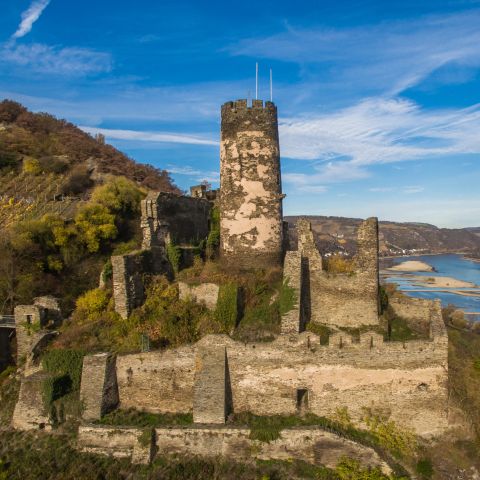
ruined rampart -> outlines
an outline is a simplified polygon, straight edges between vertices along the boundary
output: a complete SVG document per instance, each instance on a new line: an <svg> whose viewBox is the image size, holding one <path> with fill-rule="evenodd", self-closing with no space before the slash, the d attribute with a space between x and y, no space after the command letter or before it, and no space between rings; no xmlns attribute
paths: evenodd
<svg viewBox="0 0 480 480"><path fill-rule="evenodd" d="M307 332L294 336L281 336L272 343L242 344L222 335L207 336L195 345L168 351L119 356L117 360L117 374L121 408L136 408L156 413L177 412L191 412L194 406L196 351L201 347L203 362L210 349L213 359L221 346L225 348L228 365L228 384L231 389L231 409L235 412L252 412L259 415L294 414L299 411L299 391L307 411L323 416L332 416L338 407L347 407L354 420L360 421L364 414L364 408L370 408L388 415L399 424L413 428L421 435L435 434L446 428L448 400L447 391L447 360L448 342L444 326L438 324L433 330L439 333L432 340L403 342L385 342L375 333L363 333L358 344L346 335L341 343L333 336L330 345L321 345L317 336ZM224 381L221 376L214 380L218 374L212 371L212 381Z"/></svg>
<svg viewBox="0 0 480 480"><path fill-rule="evenodd" d="M297 224L298 236L298 250L302 256L302 282L303 286L302 297L305 304L302 306L308 321L339 327L358 327L364 325L379 325L379 279L378 256L378 222L376 218L371 218L361 224L358 231L358 246L353 271L348 273L337 273L324 271L322 259L314 243L310 222L304 219L300 219Z"/></svg>

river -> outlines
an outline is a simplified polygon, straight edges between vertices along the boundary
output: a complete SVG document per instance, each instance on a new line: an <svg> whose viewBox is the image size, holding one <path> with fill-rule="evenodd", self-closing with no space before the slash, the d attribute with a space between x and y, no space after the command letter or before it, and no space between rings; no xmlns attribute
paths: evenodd
<svg viewBox="0 0 480 480"><path fill-rule="evenodd" d="M392 283L396 283L401 291L411 296L419 298L432 299L439 298L444 306L452 304L462 309L466 312L480 312L480 263L469 260L458 254L442 254L438 255L405 256L386 260L382 260L382 265L386 262L391 265L399 264L408 260L417 260L428 264L435 268L436 272L407 272L416 276L424 276L429 277L436 276L451 277L456 279L474 283L477 287L476 289L468 288L456 288L452 289L444 288L427 288L421 287L427 291L411 291L420 288L414 285L415 280L404 275L399 275L387 273L382 276L384 282ZM468 292L471 292L479 296L470 296L464 295ZM480 321L480 315L470 317ZM454 293L453 290L464 293Z"/></svg>

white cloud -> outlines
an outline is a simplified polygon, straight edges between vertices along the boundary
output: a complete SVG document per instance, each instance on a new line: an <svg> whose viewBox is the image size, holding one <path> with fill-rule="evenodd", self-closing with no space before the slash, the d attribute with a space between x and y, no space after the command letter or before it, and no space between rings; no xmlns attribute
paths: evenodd
<svg viewBox="0 0 480 480"><path fill-rule="evenodd" d="M112 66L112 62L110 54L83 48L73 47L66 47L64 48L35 43L26 45L22 45L9 43L4 45L0 52L0 62L7 62L25 67L32 71L49 74L78 75L84 75L111 71Z"/></svg>
<svg viewBox="0 0 480 480"><path fill-rule="evenodd" d="M33 25L39 18L45 9L49 4L51 0L34 0L28 9L22 13L21 18L22 18L21 22L16 31L11 38L16 39L23 37L31 31Z"/></svg>
<svg viewBox="0 0 480 480"><path fill-rule="evenodd" d="M371 192L380 192L380 193L393 191L395 189L392 187L374 187L367 189Z"/></svg>
<svg viewBox="0 0 480 480"><path fill-rule="evenodd" d="M227 49L231 54L278 60L298 64L304 77L309 78L313 83L320 82L320 88L351 91L355 89L377 93L397 94L427 78L431 73L448 65L456 65L465 68L478 67L480 63L480 51L478 47L480 40L480 10L476 9L463 13L429 16L414 20L391 21L351 28L332 28L321 26L308 29L290 27L285 31L268 37L245 39Z"/></svg>
<svg viewBox="0 0 480 480"><path fill-rule="evenodd" d="M99 133L105 135L106 138L120 140L131 140L148 142L171 143L190 144L197 145L216 146L218 145L218 141L191 135L172 133L165 133L127 130L115 129L106 129L84 126L79 127L89 134L95 134Z"/></svg>
<svg viewBox="0 0 480 480"><path fill-rule="evenodd" d="M422 192L425 190L423 186L414 185L412 186L407 186L403 188L403 193L406 194L414 194Z"/></svg>
<svg viewBox="0 0 480 480"><path fill-rule="evenodd" d="M171 164L167 166L167 170L172 174L182 175L194 178L199 182L204 180L211 183L218 183L220 179L220 175L218 171L203 171L198 169L191 166L180 166Z"/></svg>

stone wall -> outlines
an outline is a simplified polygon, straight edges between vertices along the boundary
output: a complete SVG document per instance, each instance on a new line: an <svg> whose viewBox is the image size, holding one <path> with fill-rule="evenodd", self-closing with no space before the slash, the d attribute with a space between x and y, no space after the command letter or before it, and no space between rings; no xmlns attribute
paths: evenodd
<svg viewBox="0 0 480 480"><path fill-rule="evenodd" d="M413 297L402 296L400 297L389 297L389 306L392 310L394 314L405 319L410 327L414 330L421 333L430 334L430 330L431 320L433 315L438 315L438 306L430 300L413 298ZM441 314L441 304L440 306L440 316Z"/></svg>
<svg viewBox="0 0 480 480"><path fill-rule="evenodd" d="M147 272L151 271L150 260L150 252L146 251L139 251L124 255L111 256L113 279L113 294L115 311L120 314L123 319L127 318L133 309L143 304L144 300L143 274Z"/></svg>
<svg viewBox="0 0 480 480"><path fill-rule="evenodd" d="M288 251L284 259L283 282L291 288L293 289L295 296L295 303L292 309L281 317L281 333L284 334L299 333L304 330L304 324L301 312L302 272L302 260L301 253L297 251Z"/></svg>
<svg viewBox="0 0 480 480"><path fill-rule="evenodd" d="M430 341L382 342L374 332L363 334L360 344L346 338L340 349L333 336L331 346L321 346L317 336L307 332L295 336L282 336L270 343L242 344L222 335L206 336L196 345L163 352L152 352L118 357L117 370L121 408L136 408L153 412L191 412L194 402L194 378L196 349L207 346L222 346L226 348L232 396L233 412L249 411L259 415L292 414L298 412L297 392L302 389L308 391L308 410L318 415L332 416L338 407L346 406L355 421L359 421L364 414L363 407L369 407L386 414L402 425L413 428L421 435L427 436L441 432L447 428L448 397L447 392L448 364L447 360L448 344L444 326L438 324L434 328L442 334Z"/></svg>
<svg viewBox="0 0 480 480"><path fill-rule="evenodd" d="M16 331L17 347L17 360L27 357L31 351L35 336L34 332L44 327L46 319L45 312L42 306L34 305L17 305L14 311Z"/></svg>
<svg viewBox="0 0 480 480"><path fill-rule="evenodd" d="M333 326L354 327L379 324L379 279L378 256L378 222L376 218L369 218L361 224L358 231L358 241L357 254L355 258L355 268L353 273L328 273L322 269L322 260L315 245L309 221L302 219L297 223L298 235L298 249L301 253L304 260L303 265L303 283L307 291L302 293L306 303L305 310L310 321Z"/></svg>
<svg viewBox="0 0 480 480"><path fill-rule="evenodd" d="M116 457L114 458L130 458L133 463L142 464L146 464L150 462L154 454L153 448L154 446L153 439L149 442L144 438L145 434L145 430L138 428L116 427L112 427L88 425L81 425L78 431L77 448L84 452Z"/></svg>
<svg viewBox="0 0 480 480"><path fill-rule="evenodd" d="M202 283L198 285L190 285L184 282L178 282L179 292L179 298L184 300L189 298L198 303L204 303L208 309L215 310L217 304L219 292L219 285L212 283Z"/></svg>
<svg viewBox="0 0 480 480"><path fill-rule="evenodd" d="M98 420L105 414L117 406L119 399L116 373L115 356L107 353L101 353L84 357L83 363L81 385L80 398L84 407L82 414L82 418L89 421Z"/></svg>
<svg viewBox="0 0 480 480"><path fill-rule="evenodd" d="M221 256L230 267L249 268L258 268L281 265L283 246L282 199L280 168L280 157L276 106L271 102L266 102L264 107L262 100L253 100L252 107L247 107L247 100L224 103L221 110L220 187L220 246Z"/></svg>
<svg viewBox="0 0 480 480"><path fill-rule="evenodd" d="M142 216L141 225L143 233L143 248L148 249L154 246L164 246L169 243L182 244L196 244L208 236L211 203L204 198L181 196L163 192L150 192L142 202L141 206Z"/></svg>
<svg viewBox="0 0 480 480"><path fill-rule="evenodd" d="M316 464L334 468L344 456L356 459L366 466L380 467L385 474L391 473L391 468L373 449L317 428L299 428L282 430L280 439L267 443L258 442L249 438L250 429L238 427L170 427L168 428L157 428L152 442L155 446L156 456L175 455L195 455L212 458L223 457L230 460L247 461L253 458L264 460L272 459L287 460L293 458ZM131 457L134 462L145 461L154 449L149 445L143 447L139 440L143 433L142 429L85 425L79 427L78 448L83 451L117 457Z"/></svg>
<svg viewBox="0 0 480 480"><path fill-rule="evenodd" d="M39 372L21 379L19 395L12 418L12 425L15 429L24 430L33 430L37 429L46 430L50 430L52 426L48 415L44 406L43 395L43 387L44 381L48 378L48 374Z"/></svg>
<svg viewBox="0 0 480 480"><path fill-rule="evenodd" d="M11 338L14 334L14 330L9 328L0 328L0 373L5 368L12 363L13 359L12 360L11 343Z"/></svg>

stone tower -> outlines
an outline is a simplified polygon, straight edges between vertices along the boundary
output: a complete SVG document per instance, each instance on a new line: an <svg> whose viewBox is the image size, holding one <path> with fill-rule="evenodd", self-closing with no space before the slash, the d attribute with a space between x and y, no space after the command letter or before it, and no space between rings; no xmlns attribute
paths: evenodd
<svg viewBox="0 0 480 480"><path fill-rule="evenodd" d="M247 106L247 99L223 104L221 112L220 209L220 219L221 231L220 248L222 260L233 267L246 268L261 268L281 265L283 240L282 223L282 199L279 144L277 114L277 107L271 102L265 102L265 107L262 100L253 100L251 108Z"/></svg>

